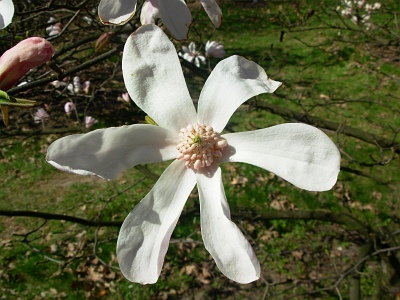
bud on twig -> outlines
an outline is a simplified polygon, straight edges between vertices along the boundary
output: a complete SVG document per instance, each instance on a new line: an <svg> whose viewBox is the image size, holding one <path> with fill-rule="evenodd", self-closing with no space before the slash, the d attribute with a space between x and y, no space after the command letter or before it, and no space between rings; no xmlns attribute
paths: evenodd
<svg viewBox="0 0 400 300"><path fill-rule="evenodd" d="M115 35L114 32L105 32L107 33L103 33L97 40L95 44L95 51L96 53L100 53L109 43L112 37Z"/></svg>

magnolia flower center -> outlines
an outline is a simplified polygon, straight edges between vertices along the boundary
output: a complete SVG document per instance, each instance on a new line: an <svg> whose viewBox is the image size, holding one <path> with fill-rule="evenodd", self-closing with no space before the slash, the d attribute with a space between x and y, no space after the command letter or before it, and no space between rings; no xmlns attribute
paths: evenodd
<svg viewBox="0 0 400 300"><path fill-rule="evenodd" d="M179 152L176 159L181 159L185 161L186 167L196 170L206 166L210 166L216 158L221 158L223 149L227 146L227 141L221 137L219 133L214 131L212 127L195 123L197 124L190 125L180 130L180 135L181 137L180 142L176 148Z"/></svg>

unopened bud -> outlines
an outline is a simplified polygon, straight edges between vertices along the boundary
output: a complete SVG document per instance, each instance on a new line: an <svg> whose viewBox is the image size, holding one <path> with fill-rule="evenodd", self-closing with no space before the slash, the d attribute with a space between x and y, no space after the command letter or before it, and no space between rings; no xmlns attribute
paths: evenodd
<svg viewBox="0 0 400 300"><path fill-rule="evenodd" d="M107 33L103 33L97 40L95 44L95 52L98 53L102 51L109 43L111 39L114 35L114 32L105 32Z"/></svg>

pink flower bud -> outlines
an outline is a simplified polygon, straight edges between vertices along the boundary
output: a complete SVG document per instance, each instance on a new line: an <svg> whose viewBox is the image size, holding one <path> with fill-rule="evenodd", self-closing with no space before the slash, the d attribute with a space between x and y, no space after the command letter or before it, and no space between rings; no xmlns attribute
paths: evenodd
<svg viewBox="0 0 400 300"><path fill-rule="evenodd" d="M15 46L4 53L0 58L0 89L5 91L9 89L23 76L31 69L40 65L50 60L54 53L54 48L51 43L40 37L31 37L22 41Z"/></svg>
<svg viewBox="0 0 400 300"><path fill-rule="evenodd" d="M87 96L90 93L91 89L91 85L90 81L85 81L82 86L83 91Z"/></svg>
<svg viewBox="0 0 400 300"><path fill-rule="evenodd" d="M122 98L124 101L129 103L131 99L130 98L129 94L126 92L127 93L122 93Z"/></svg>
<svg viewBox="0 0 400 300"><path fill-rule="evenodd" d="M67 115L69 115L75 110L75 106L72 102L68 102L64 105L64 109Z"/></svg>
<svg viewBox="0 0 400 300"><path fill-rule="evenodd" d="M42 108L40 108L35 112L34 117L34 122L36 123L40 123L50 118L49 114Z"/></svg>

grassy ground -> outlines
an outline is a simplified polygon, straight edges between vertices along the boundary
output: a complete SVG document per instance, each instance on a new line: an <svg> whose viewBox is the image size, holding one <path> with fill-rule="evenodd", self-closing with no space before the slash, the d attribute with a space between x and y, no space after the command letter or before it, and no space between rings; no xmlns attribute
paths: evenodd
<svg viewBox="0 0 400 300"><path fill-rule="evenodd" d="M199 222L197 192L193 191L172 238L161 276L157 284L144 286L128 282L118 270L115 249L118 227L92 227L64 221L24 217L0 217L0 289L4 299L263 299L349 299L349 290L354 276L345 276L347 271L367 255L363 252L372 240L376 242L366 254L381 250L383 255L372 255L362 267L361 283L362 299L393 299L399 285L392 267L399 258L399 248L392 252L384 250L399 245L398 232L400 219L398 157L394 149L386 149L337 132L325 131L341 147L343 171L335 187L329 192L315 193L299 190L267 171L245 164L223 165L225 189L233 217L253 246L262 265L262 279L248 285L238 285L222 276L202 244ZM213 29L203 10L192 7L195 20L189 38L199 44L210 38L224 43L228 55L241 55L260 64L271 78L284 82L275 95L259 96L245 104L231 119L226 131L254 130L293 120L271 113L258 104L269 103L334 122L354 127L392 140L400 126L398 97L400 72L397 48L382 45L370 36L379 35L388 38L379 29L365 34L345 20L352 30L321 28L328 23L333 27L342 22L333 16L337 3L328 3L331 10L316 4L300 9L289 3L267 3L229 2L220 4L224 15L223 25L210 37ZM47 146L61 135L49 134L22 139L18 137L1 138L0 173L0 210L27 210L68 215L90 220L122 221L129 212L149 191L155 180L142 170L134 169L123 172L117 179L107 182L100 179L61 173L46 163L44 158ZM84 71L83 76L94 81L97 89L96 99L88 101L79 99L81 107L86 107L100 119L98 127L142 121L143 115L136 109L116 101L117 91L124 92L118 57L107 62L111 71L114 66L117 74L110 80L104 78L104 73ZM310 210L349 215L361 222L368 233L355 226L322 218L308 219L295 216ZM204 79L193 71L186 70L190 90L195 99L201 89ZM62 115L61 103L55 92L39 96L41 105L50 101L54 114ZM383 11L399 11L399 6L393 1L388 1L381 14L374 17L377 23L388 16ZM147 166L148 171L160 175L168 163ZM50 120L45 129L52 129L58 125ZM74 125L74 120L63 120L65 126ZM115 117L114 106L121 114L122 118ZM314 9L315 15L305 18ZM177 43L178 48L186 43ZM371 239L368 234L377 236Z"/></svg>

